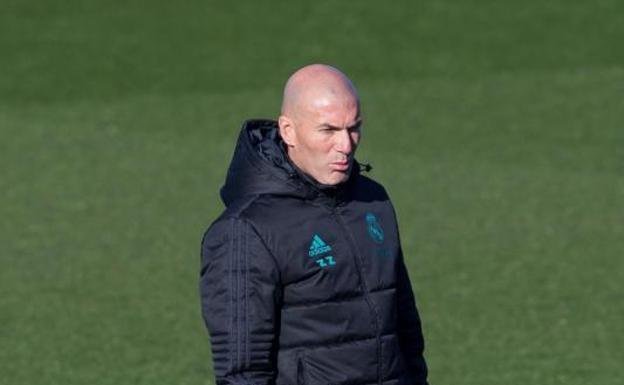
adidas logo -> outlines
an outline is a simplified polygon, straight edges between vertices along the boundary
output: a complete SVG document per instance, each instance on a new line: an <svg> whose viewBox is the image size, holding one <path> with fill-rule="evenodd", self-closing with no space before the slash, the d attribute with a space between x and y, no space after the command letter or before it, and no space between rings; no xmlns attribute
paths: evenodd
<svg viewBox="0 0 624 385"><path fill-rule="evenodd" d="M309 249L309 256L312 257L328 252L332 250L332 248L323 241L318 234L315 234L312 239Z"/></svg>

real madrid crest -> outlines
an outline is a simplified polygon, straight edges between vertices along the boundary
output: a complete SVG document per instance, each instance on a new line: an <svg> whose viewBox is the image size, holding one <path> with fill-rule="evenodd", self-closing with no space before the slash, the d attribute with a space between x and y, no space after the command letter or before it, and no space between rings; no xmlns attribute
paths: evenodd
<svg viewBox="0 0 624 385"><path fill-rule="evenodd" d="M376 216L371 213L366 213L366 220L368 228L368 233L373 240L374 241L379 244L383 243L384 239L384 234L383 230L380 225Z"/></svg>

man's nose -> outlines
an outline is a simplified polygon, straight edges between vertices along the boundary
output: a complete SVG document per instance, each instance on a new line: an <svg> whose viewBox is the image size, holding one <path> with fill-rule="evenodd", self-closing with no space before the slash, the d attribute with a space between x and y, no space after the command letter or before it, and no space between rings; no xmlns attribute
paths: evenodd
<svg viewBox="0 0 624 385"><path fill-rule="evenodd" d="M337 142L337 150L343 153L348 155L349 154L353 151L353 147L354 143L353 144L351 136L348 130L341 130L336 134L338 135Z"/></svg>

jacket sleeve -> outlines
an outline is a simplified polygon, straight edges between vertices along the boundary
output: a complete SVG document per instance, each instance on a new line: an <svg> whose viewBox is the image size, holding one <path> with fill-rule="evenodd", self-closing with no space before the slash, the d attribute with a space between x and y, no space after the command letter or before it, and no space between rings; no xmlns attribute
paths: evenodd
<svg viewBox="0 0 624 385"><path fill-rule="evenodd" d="M273 257L251 225L241 218L219 219L207 231L202 242L202 258L199 288L203 317L210 336L214 372L217 385L268 385L274 383L276 368L275 356L278 340L277 332L279 308L280 282L279 271Z"/></svg>
<svg viewBox="0 0 624 385"><path fill-rule="evenodd" d="M421 323L414 297L408 273L404 261L402 251L400 251L400 258L398 262L397 280L398 322L397 328L399 344L412 375L414 376L416 385L427 385L427 366L423 355L424 349L424 340L421 327Z"/></svg>

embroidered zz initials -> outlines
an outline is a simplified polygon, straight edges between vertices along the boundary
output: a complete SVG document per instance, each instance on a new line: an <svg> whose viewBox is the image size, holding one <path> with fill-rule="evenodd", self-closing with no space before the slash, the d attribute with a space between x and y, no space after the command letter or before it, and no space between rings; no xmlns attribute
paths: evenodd
<svg viewBox="0 0 624 385"><path fill-rule="evenodd" d="M317 259L315 262L322 268L335 265L336 263L333 258L334 257L330 255L323 258Z"/></svg>

